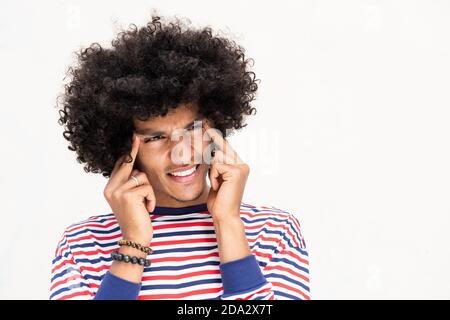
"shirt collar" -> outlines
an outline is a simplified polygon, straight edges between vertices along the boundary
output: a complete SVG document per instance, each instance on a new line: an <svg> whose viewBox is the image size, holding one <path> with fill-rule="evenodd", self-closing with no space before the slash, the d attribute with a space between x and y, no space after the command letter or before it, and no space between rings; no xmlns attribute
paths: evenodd
<svg viewBox="0 0 450 320"><path fill-rule="evenodd" d="M182 207L173 208L175 207L169 207L155 206L155 207L154 211L149 214L164 215L175 215L193 213L208 211L207 204L203 203L201 204L194 205Z"/></svg>

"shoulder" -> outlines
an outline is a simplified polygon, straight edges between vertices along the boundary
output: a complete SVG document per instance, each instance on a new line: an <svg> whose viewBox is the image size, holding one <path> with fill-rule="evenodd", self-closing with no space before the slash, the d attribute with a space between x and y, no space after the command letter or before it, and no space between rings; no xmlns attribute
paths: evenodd
<svg viewBox="0 0 450 320"><path fill-rule="evenodd" d="M253 218L271 218L280 220L295 221L299 223L299 214L277 208L273 206L265 205L260 205L250 204L242 202L241 205L241 215L247 216Z"/></svg>
<svg viewBox="0 0 450 320"><path fill-rule="evenodd" d="M66 249L71 248L84 243L90 242L94 242L98 240L107 239L117 233L120 233L120 229L116 218L113 213L106 213L108 214L95 215L69 225L64 229L60 240L58 243L55 255L60 255Z"/></svg>
<svg viewBox="0 0 450 320"><path fill-rule="evenodd" d="M108 232L113 227L117 225L117 220L113 212L108 214L96 215L75 223L73 223L66 227L65 231L66 237L72 237L84 233L88 231L97 232Z"/></svg>
<svg viewBox="0 0 450 320"><path fill-rule="evenodd" d="M299 213L285 210L273 206L260 204L258 205L241 202L241 218L247 226L245 227L259 232L257 233L271 234L278 233L281 237L292 245L305 249L306 245L302 233L303 228L301 222L300 223L301 218Z"/></svg>

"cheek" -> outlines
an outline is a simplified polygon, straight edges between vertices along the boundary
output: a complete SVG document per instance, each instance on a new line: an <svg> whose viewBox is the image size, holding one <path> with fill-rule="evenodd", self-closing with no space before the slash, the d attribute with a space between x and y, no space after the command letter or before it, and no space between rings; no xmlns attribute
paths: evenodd
<svg viewBox="0 0 450 320"><path fill-rule="evenodd" d="M146 172L149 179L159 179L165 172L165 167L160 163L154 161L159 158L158 156L154 155L150 157L150 156L144 154L140 154L140 157L136 160L138 161L139 159L139 163L140 171Z"/></svg>

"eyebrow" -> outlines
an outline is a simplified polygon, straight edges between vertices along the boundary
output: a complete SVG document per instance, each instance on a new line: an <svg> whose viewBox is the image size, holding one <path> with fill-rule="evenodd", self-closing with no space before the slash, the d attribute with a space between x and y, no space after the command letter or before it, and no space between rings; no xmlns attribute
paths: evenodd
<svg viewBox="0 0 450 320"><path fill-rule="evenodd" d="M144 135L149 135L154 136L161 135L165 135L166 133L162 131L158 131L151 128L141 128L143 129L139 129L135 130L136 133ZM184 128L185 129L187 129L194 125L194 122L197 121L204 119L205 118L201 116L197 116L194 120L188 123Z"/></svg>

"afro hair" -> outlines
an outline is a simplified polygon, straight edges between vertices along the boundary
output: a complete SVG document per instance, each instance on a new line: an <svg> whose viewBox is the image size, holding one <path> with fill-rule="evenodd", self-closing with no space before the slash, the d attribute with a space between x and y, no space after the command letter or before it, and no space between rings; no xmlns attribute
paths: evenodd
<svg viewBox="0 0 450 320"><path fill-rule="evenodd" d="M210 26L198 29L189 28L178 19L167 22L158 15L152 14L150 22L139 28L134 24L129 25L128 30L121 30L111 42L111 48L105 48L96 42L76 53L76 65L68 68L65 75L71 80L64 87L64 92L58 96L59 124L64 127L63 137L70 142L68 149L76 152L78 162L84 165L84 172L100 173L105 177L109 177L117 159L125 154L129 155L134 127L133 118L143 121L159 116L165 116L169 111L183 104L196 103L200 114L213 122L216 129L220 130L224 135L231 130L245 128L244 115L256 114L256 109L250 105L255 98L257 87L255 73L249 70L249 62L254 59L245 59L244 49L233 41L225 38L213 35Z"/></svg>

